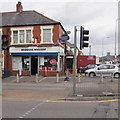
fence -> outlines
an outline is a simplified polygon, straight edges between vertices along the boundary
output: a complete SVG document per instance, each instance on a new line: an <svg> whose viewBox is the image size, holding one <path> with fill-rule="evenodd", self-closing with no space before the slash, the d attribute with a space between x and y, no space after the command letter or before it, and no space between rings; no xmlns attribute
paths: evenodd
<svg viewBox="0 0 120 120"><path fill-rule="evenodd" d="M76 87L76 95L86 96L90 97L91 96L106 96L111 95L109 96L117 95L119 94L118 87L118 80L120 79L116 78L112 78L114 77L112 75L106 76L102 74L100 76L91 78L89 77L77 77L77 82L78 80Z"/></svg>

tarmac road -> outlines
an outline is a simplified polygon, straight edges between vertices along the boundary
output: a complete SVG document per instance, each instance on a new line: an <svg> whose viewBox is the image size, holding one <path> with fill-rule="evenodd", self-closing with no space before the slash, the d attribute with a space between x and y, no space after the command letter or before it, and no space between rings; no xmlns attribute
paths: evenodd
<svg viewBox="0 0 120 120"><path fill-rule="evenodd" d="M88 101L63 101L60 99L66 99L66 100L72 97L73 99L72 94L73 81L72 77L69 82L64 82L64 77L61 77L59 83L56 83L56 78L54 77L39 77L39 83L35 83L35 76L21 77L20 79L20 83L16 83L16 77L13 76L8 78L3 79L3 86L2 84L3 92L3 99L2 103L3 113L3 118L118 118L118 104L117 99L112 101L101 101L97 102L95 101L89 102L90 98ZM109 78L107 81L109 84L108 83L106 87L106 81L102 84L99 83L99 78L91 79L87 77L85 77L81 79L81 83L77 83L77 88L76 92L79 94L83 93L87 95L93 93L91 94L96 93L100 94L102 93L108 88L107 90L109 90L113 92L118 92L118 80L116 79L112 82L110 82ZM84 96L81 98L82 97L76 97L75 99L82 98L84 99ZM95 91L98 90L97 92Z"/></svg>
<svg viewBox="0 0 120 120"><path fill-rule="evenodd" d="M3 103L3 118L118 118L118 102L104 102L98 103L94 102L90 103L84 102L75 102L77 101L71 102L57 102L33 101L16 101L4 100Z"/></svg>

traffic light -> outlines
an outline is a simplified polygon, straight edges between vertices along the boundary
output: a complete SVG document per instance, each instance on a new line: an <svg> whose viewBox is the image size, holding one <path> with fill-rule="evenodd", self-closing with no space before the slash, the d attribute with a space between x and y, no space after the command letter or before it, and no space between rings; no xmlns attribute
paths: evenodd
<svg viewBox="0 0 120 120"><path fill-rule="evenodd" d="M2 50L8 50L9 46L8 37L8 35L2 35Z"/></svg>
<svg viewBox="0 0 120 120"><path fill-rule="evenodd" d="M89 36L85 36L89 34L89 30L84 30L84 27L81 26L80 31L80 49L81 51L84 47L88 47L89 43L86 43L86 41L89 41Z"/></svg>

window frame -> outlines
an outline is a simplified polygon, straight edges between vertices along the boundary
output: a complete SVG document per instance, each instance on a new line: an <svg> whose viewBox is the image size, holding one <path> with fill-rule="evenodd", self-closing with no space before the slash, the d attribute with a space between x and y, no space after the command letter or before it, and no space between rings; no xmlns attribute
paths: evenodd
<svg viewBox="0 0 120 120"><path fill-rule="evenodd" d="M40 28L41 32L40 37L41 35L41 44L49 44L53 43L53 26L41 26ZM46 29L51 29L51 38L50 42L44 42L43 39L43 30Z"/></svg>
<svg viewBox="0 0 120 120"><path fill-rule="evenodd" d="M33 27L24 27L26 28L20 27L22 28L11 28L11 45L24 44L33 44L33 41L32 43L33 39ZM27 43L26 40L27 42L26 37L27 34L26 33L27 30L31 30L31 43ZM13 31L18 31L18 42L16 43L14 43L13 38ZM20 31L24 30L22 31L24 31L24 42L22 44L20 41Z"/></svg>

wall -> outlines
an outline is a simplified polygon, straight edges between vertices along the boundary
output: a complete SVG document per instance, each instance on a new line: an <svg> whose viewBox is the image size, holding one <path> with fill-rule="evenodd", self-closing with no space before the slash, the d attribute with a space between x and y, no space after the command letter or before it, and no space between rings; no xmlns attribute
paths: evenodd
<svg viewBox="0 0 120 120"><path fill-rule="evenodd" d="M41 34L40 25L36 25L35 27L34 25L33 34L33 38L37 38L37 43L39 44L32 44L32 43L29 45L25 44L27 45L22 44L24 45L11 45L17 47L22 47L35 46L39 46L37 45L44 46L54 46L54 44L46 44L40 45L41 38L40 35ZM9 70L11 75L15 75L20 71L13 71L12 68L12 57L9 52L9 50L5 50L4 53L4 68L5 70ZM53 41L54 43L58 42L59 38L59 34L60 36L63 32L63 31L60 25L54 25L53 30ZM9 42L11 42L11 32L9 27L3 27L5 28L1 28L3 29L3 33L1 34L5 35L8 35L9 37ZM22 74L25 75L30 75L30 71L22 71ZM48 74L54 75L52 74L56 74L56 72L52 72ZM62 70L63 73L64 69L64 67ZM21 27L20 25L18 28ZM28 25L27 27L29 27Z"/></svg>

